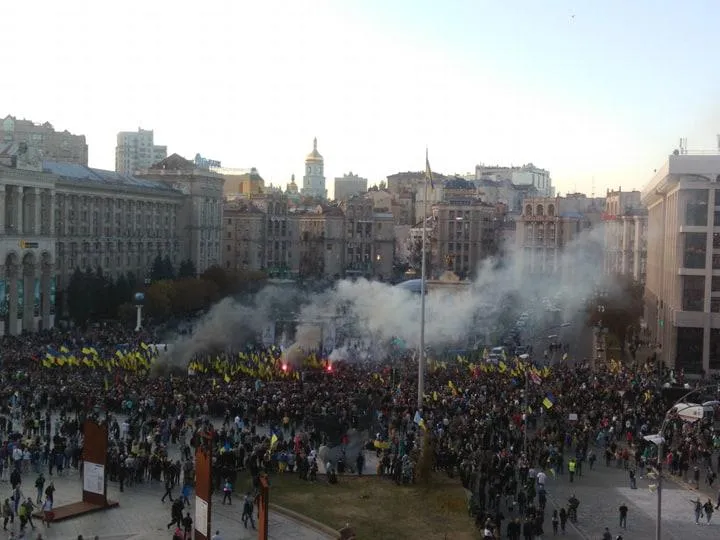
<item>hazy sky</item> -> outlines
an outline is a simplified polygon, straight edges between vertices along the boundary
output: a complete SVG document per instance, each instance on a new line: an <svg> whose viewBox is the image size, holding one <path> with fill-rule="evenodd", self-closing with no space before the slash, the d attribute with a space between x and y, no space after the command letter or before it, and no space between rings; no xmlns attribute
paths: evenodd
<svg viewBox="0 0 720 540"><path fill-rule="evenodd" d="M114 169L115 134L120 130L154 129L156 142L191 159L197 151L230 167L256 167L267 181L284 184L294 172L299 180L315 135L325 159L329 189L333 178L349 171L368 177L371 184L396 171L423 169L426 144L433 169L446 173L472 171L476 163L509 165L530 162L549 170L559 191L591 191L593 176L596 195L607 187L640 188L685 135L691 148L714 149L720 124L717 24L720 20L720 3L711 0L567 2L563 1L401 0L239 0L171 1L25 0L2 3L2 70L0 78L0 116L12 114L88 135L91 167Z"/></svg>

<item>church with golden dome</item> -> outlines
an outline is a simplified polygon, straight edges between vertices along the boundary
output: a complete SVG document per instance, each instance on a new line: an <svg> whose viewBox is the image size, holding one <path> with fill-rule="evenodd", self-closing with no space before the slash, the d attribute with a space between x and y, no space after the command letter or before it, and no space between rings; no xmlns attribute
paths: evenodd
<svg viewBox="0 0 720 540"><path fill-rule="evenodd" d="M313 151L305 158L305 174L303 178L301 193L306 196L318 197L323 199L327 199L327 191L325 186L324 167L324 159L317 149L317 137L313 142Z"/></svg>

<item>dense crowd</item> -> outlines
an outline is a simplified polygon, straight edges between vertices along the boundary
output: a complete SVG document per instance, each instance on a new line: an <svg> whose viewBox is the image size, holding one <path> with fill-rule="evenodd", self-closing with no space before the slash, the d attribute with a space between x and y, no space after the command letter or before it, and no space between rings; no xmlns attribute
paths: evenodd
<svg viewBox="0 0 720 540"><path fill-rule="evenodd" d="M193 486L193 448L207 435L213 441L215 489L231 498L237 471L248 470L256 485L260 474L282 471L313 481L322 470L332 482L340 472L362 473L366 455L359 448L371 449L378 454L377 473L401 484L416 482L429 468L458 477L467 491L470 511L485 538L533 539L551 527L565 529L567 520L582 519L583 507L577 499L551 514L546 508L546 475L579 474L599 459L641 474L656 457L656 448L642 437L658 431L673 400L663 393L655 369L630 370L618 362L606 368L562 362L550 368L511 358L494 365L460 358L429 363L423 410L417 410L416 368L411 358L395 358L393 363L331 363L314 355L303 365L287 365L277 349L252 348L237 354L205 355L193 359L194 370L156 377L134 366L47 365L48 351L96 350L99 357L114 356L119 343L133 350L158 341L152 332L131 333L116 327L101 327L82 332L53 331L2 339L2 369L0 373L1 431L7 441L0 452L0 467L11 470L14 445L29 456L22 474L80 466L82 439L79 426L89 414L107 421L112 441L107 462L110 480L120 482L121 490L141 482L163 482L168 493L177 485L180 493L171 513L176 536L183 539L193 520L182 512ZM672 414L666 423L667 453L662 459L672 473L711 483L720 464L712 460L719 441L706 420L690 424ZM245 495L243 521L254 526L252 511L254 497ZM362 441L360 446L349 445L350 439Z"/></svg>

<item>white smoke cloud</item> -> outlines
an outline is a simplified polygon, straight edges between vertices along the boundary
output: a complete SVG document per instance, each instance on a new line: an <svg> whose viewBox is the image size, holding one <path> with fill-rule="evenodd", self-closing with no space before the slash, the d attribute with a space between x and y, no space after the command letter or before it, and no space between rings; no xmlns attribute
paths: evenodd
<svg viewBox="0 0 720 540"><path fill-rule="evenodd" d="M298 364L306 353L327 344L327 328L333 326L335 335L330 361L354 359L384 354L393 339L402 341L413 350L420 344L420 296L400 287L361 279L340 281L332 288L316 295L269 285L248 304L226 299L214 306L189 337L180 338L175 344L172 362L184 365L196 354L215 350L240 348L278 318L278 312L291 312L299 323L292 344L287 344L284 353L285 362ZM521 266L527 256L539 256L529 251L518 253L510 249L510 255L502 261L488 259L481 266L476 277L465 290L430 290L426 297L425 344L431 348L496 345L484 341L515 320L504 320L505 313L527 311L542 319L548 309L542 298L561 297L562 320L584 325L578 314L603 278L602 252L604 241L602 227L583 232L556 257L558 271L547 275L524 275Z"/></svg>

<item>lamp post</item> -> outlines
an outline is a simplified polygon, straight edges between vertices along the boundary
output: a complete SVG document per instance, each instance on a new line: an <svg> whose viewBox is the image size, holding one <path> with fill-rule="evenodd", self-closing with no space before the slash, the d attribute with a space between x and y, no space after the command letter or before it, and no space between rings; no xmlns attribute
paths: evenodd
<svg viewBox="0 0 720 540"><path fill-rule="evenodd" d="M133 298L135 306L137 311L136 316L136 323L135 332L142 330L142 309L145 302L145 294L141 292L136 292Z"/></svg>
<svg viewBox="0 0 720 540"><path fill-rule="evenodd" d="M662 473L663 450L665 441L664 436L665 430L670 412L674 410L677 413L698 406L715 406L720 404L720 401L708 401L698 405L688 405L678 410L674 408L680 404L686 402L687 398L693 394L713 388L720 391L719 385L707 385L702 387L693 389L677 400L665 414L658 434L645 436L644 439L656 445L657 449L656 470L657 468L657 486L656 490L657 494L656 531L655 540L662 540Z"/></svg>

